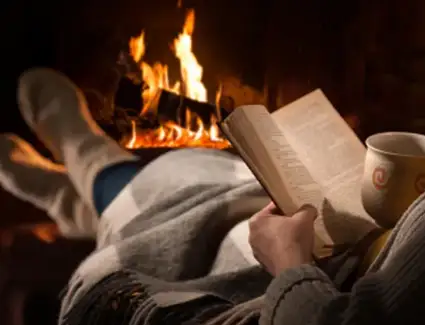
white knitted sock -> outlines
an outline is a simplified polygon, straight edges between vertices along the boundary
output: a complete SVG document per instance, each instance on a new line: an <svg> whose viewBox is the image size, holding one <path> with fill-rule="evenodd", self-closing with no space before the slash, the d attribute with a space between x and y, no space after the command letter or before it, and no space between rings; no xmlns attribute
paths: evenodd
<svg viewBox="0 0 425 325"><path fill-rule="evenodd" d="M122 162L138 160L138 158L122 148L104 133L92 118L89 112L85 98L80 89L65 76L53 70L39 68L30 70L23 74L20 79L18 89L18 97L21 113L28 124L58 159L62 160L77 191L85 202L94 208L93 193L93 182L97 174L106 167Z"/></svg>
<svg viewBox="0 0 425 325"><path fill-rule="evenodd" d="M63 236L68 237L95 237L97 229L98 217L94 211L81 200L72 184L67 176L64 166L56 164L43 157L32 147L26 142L15 135L0 135L0 185L6 190L17 197L32 204L45 211L56 223Z"/></svg>

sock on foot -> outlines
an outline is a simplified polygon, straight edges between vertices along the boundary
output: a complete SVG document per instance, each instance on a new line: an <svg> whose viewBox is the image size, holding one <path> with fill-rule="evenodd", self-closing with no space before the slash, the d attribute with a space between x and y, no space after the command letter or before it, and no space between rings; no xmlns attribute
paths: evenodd
<svg viewBox="0 0 425 325"><path fill-rule="evenodd" d="M27 123L58 159L63 161L70 178L81 197L90 207L95 208L93 193L94 181L96 177L102 170L119 163L137 161L138 158L119 146L117 142L109 137L103 132L90 115L85 98L80 89L65 76L53 70L40 68L30 70L21 76L18 89L18 100L21 113Z"/></svg>
<svg viewBox="0 0 425 325"><path fill-rule="evenodd" d="M45 211L56 223L62 234L67 237L95 237L97 229L98 217L96 213L81 200L72 184L67 176L65 169L62 165L55 164L49 160L43 157L29 144L15 135L0 135L0 184L4 189L20 199L28 202Z"/></svg>

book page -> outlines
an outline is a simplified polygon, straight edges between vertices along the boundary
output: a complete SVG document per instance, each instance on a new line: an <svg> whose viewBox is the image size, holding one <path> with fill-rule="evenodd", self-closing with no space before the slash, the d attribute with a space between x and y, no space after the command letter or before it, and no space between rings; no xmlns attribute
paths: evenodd
<svg viewBox="0 0 425 325"><path fill-rule="evenodd" d="M323 200L322 189L313 179L298 157L273 119L270 114L264 106L256 105L249 105L236 110L229 118L225 120L224 125L228 127L225 133L230 135L231 141L248 162L247 163L253 170L254 174L259 174L260 182L265 183L266 190L271 190L270 195L276 200L276 204L282 210L289 214L293 213L302 205L308 203L312 204L321 202Z"/></svg>
<svg viewBox="0 0 425 325"><path fill-rule="evenodd" d="M281 129L292 148L296 151L301 162L309 171L317 183L321 185L327 200L323 208L322 218L318 220L318 227L323 227L327 234L334 243L354 242L376 227L373 221L364 210L361 200L361 181L363 173L364 159L366 150L363 144L330 103L321 90L317 90L274 112L272 116Z"/></svg>

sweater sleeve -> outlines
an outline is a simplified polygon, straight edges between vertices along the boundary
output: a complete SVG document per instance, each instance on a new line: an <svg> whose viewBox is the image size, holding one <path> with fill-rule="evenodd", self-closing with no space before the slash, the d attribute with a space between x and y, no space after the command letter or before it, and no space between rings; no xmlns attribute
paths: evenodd
<svg viewBox="0 0 425 325"><path fill-rule="evenodd" d="M425 300L425 223L422 219L419 224L415 223L408 229L402 229L396 245L392 243L391 252L384 261L379 271L369 274L358 280L349 293L340 293L334 286L331 280L317 267L310 265L304 265L298 268L286 270L274 279L268 288L266 294L266 306L262 313L260 325L304 325L308 324L327 325L337 325L359 324L363 325L394 324L425 324L425 314L422 307Z"/></svg>

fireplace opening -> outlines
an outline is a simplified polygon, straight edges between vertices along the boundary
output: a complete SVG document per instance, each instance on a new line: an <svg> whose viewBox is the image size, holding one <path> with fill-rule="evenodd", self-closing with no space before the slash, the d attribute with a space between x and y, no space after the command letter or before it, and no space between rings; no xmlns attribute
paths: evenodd
<svg viewBox="0 0 425 325"><path fill-rule="evenodd" d="M203 147L221 149L230 147L229 141L221 136L218 123L221 118L221 104L222 86L218 86L214 96L215 104L209 104L208 92L203 80L203 68L193 51L192 38L195 26L195 9L188 9L186 14L182 30L173 41L170 47L179 63L180 74L177 81L172 81L169 74L169 66L158 61L150 64L143 60L147 49L144 29L138 36L129 38L128 52L120 52L117 64L117 76L119 80L113 98L112 109L114 113L111 119L118 115L122 116L131 125L131 132L120 141L127 149L175 147ZM132 88L134 93L133 104L129 90L124 87Z"/></svg>
<svg viewBox="0 0 425 325"><path fill-rule="evenodd" d="M157 4L147 1L126 1L119 7L103 8L94 1L86 5L81 5L72 18L62 23L61 35L57 52L57 66L69 74L87 91L94 114L100 122L105 124L116 111L109 103L116 90L114 68L121 51L131 54L131 46L139 48L143 73L157 79L155 86L151 83L149 88L153 93L158 88L165 88L167 98L178 92L189 99L197 99L185 92L181 60L176 54L175 43L187 38L192 41L191 53L202 70L202 78L198 80L203 87L202 101L216 106L217 92L221 89L222 105L232 107L242 104L264 104L271 110L288 103L316 88L321 88L362 139L374 132L389 130L404 130L420 132L424 129L424 116L421 109L424 99L423 50L422 3L411 0L402 5L394 1L383 4L360 1L349 5L328 1L307 0L301 1L233 1L231 7L227 1L167 1ZM126 123L120 121L120 135L128 140L135 128L140 133L140 122L130 117ZM179 137L182 131L173 124L161 124L162 128L155 130L157 137ZM192 107L191 127L185 138L193 137L200 125L196 116L204 112ZM203 133L216 134L214 120L202 119ZM185 126L184 107L180 115L180 126ZM95 11L101 19L89 19ZM139 142L129 146L140 147ZM185 72L200 73L192 69ZM224 140L219 146L226 147Z"/></svg>

